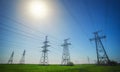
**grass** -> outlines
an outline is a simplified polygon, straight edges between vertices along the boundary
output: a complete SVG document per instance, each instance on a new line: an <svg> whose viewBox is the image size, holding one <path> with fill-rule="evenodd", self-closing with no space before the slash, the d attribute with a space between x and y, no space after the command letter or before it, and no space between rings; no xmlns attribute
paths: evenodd
<svg viewBox="0 0 120 72"><path fill-rule="evenodd" d="M120 72L120 66L104 66L90 65L85 64L81 65L69 66L61 66L57 65L43 66L38 65L34 64L27 64L23 65L17 64L10 64L12 65L8 64L0 64L0 72Z"/></svg>

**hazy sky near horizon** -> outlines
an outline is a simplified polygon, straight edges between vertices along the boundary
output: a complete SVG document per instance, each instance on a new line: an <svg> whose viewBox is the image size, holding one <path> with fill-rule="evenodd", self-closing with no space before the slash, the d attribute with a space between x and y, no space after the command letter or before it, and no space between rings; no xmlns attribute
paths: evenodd
<svg viewBox="0 0 120 72"><path fill-rule="evenodd" d="M14 61L15 63L19 63L19 61L25 48L26 52L26 63L39 63L40 61L42 48L45 38L46 34L48 37L50 47L48 48L49 50L49 63L61 63L62 53L63 49L60 44L63 44L63 40L67 38L70 38L69 42L72 44L69 49L70 50L71 60L75 63L87 63L87 57L89 57L91 62L95 62L96 58L95 42L90 42L89 39L94 37L93 32L98 31L103 31L98 34L101 36L106 34L107 38L102 40L109 58L112 60L120 61L120 32L120 1L118 0L36 0L39 1L45 4L45 7L43 7L43 10L47 10L46 14L48 15L44 16L45 12L39 16L43 17L37 17L37 18L33 15L29 13L29 3L32 1L37 1L35 0L0 0L0 63L7 63L8 60L13 50L14 52Z"/></svg>

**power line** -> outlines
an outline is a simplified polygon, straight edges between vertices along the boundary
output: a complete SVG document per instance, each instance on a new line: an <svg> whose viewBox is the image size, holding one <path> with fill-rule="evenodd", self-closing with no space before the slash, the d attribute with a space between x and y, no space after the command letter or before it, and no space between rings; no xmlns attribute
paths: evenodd
<svg viewBox="0 0 120 72"><path fill-rule="evenodd" d="M9 20L13 22L17 25L19 25L23 27L28 28L28 29L33 31L36 32L34 31L40 32L36 30L31 27L24 24L18 21L7 16L0 15L1 17ZM41 34L43 34L42 32ZM45 34L44 33L44 35L45 35Z"/></svg>
<svg viewBox="0 0 120 72"><path fill-rule="evenodd" d="M18 25L20 25L29 29L30 30L34 31L35 32L40 32L37 34L41 34L38 36L42 35L46 35L46 33L41 32L36 29L33 29L32 27L25 25L25 24L18 21L14 19L4 15L5 16L1 15L0 16L3 16L1 17L9 20L17 24ZM55 38L54 36L49 35L50 37Z"/></svg>
<svg viewBox="0 0 120 72"><path fill-rule="evenodd" d="M21 32L22 33L26 34L30 36L37 36L37 35L32 34L29 32L27 32L23 30L13 27L10 26L5 24L6 23L0 23L0 24L4 24L2 25L0 25L1 26L3 27L1 28L7 28L12 30ZM38 37L39 37L40 36L38 36Z"/></svg>
<svg viewBox="0 0 120 72"><path fill-rule="evenodd" d="M27 38L33 39L36 40L40 40L38 39L37 39L28 35L18 32L17 32L14 30L9 30L11 29L1 27L1 29L5 29L4 30L12 32L18 34Z"/></svg>
<svg viewBox="0 0 120 72"><path fill-rule="evenodd" d="M40 33L44 35L47 35L45 33L41 33L41 32L28 26L24 24L13 19L7 16L0 15L0 16L4 17L4 18L14 22L18 25L22 25L27 28L35 32L40 32L36 34L41 34ZM55 37L51 35L49 35L51 38L59 41L60 40ZM41 35L37 35L39 36ZM29 32L29 34L30 34L30 33Z"/></svg>
<svg viewBox="0 0 120 72"><path fill-rule="evenodd" d="M24 33L24 34L30 34L30 33L27 33L23 31L21 29L20 32ZM13 29L13 31L15 31L16 32L15 30L16 30L17 28L14 28L12 27L10 29ZM55 45L56 43L55 41L52 40L52 44L54 44ZM11 26L5 25L5 29L6 27L10 27ZM18 31L17 33L19 33ZM8 36L7 34L6 36ZM32 34L30 36L31 36ZM3 23L2 23L3 24ZM11 30L10 30L11 31ZM21 33L20 33L21 34ZM38 39L39 40L39 39ZM53 42L54 42L54 43Z"/></svg>
<svg viewBox="0 0 120 72"><path fill-rule="evenodd" d="M25 44L24 43L16 42L8 40L2 39L0 39L3 44L4 41L10 43L15 44L15 46L23 44L24 46Z"/></svg>
<svg viewBox="0 0 120 72"><path fill-rule="evenodd" d="M25 32L26 31L20 30L18 30L24 33L25 34L33 35L33 34ZM58 40L56 37L49 35L52 39ZM11 27L7 25L5 25L8 27ZM18 28L13 28L13 27L11 28L16 29ZM9 19L8 16L7 18ZM56 43L55 40L54 42ZM14 21L13 19L12 21ZM29 28L28 26L27 28ZM10 17L10 19L11 19L11 18ZM17 22L17 21L16 20L16 22ZM5 24L5 23L4 22L4 24ZM20 23L20 25L21 25L21 24ZM23 24L22 23L22 25L23 25ZM38 32L38 34L39 34L39 33Z"/></svg>

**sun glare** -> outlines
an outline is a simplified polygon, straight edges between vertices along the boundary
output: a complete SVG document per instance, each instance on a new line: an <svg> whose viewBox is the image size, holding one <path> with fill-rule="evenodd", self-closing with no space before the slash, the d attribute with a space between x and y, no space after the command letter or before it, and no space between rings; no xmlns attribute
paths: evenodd
<svg viewBox="0 0 120 72"><path fill-rule="evenodd" d="M48 11L47 4L45 2L37 0L34 0L29 3L29 8L28 9L30 10L28 10L31 16L38 18L44 18L48 15Z"/></svg>

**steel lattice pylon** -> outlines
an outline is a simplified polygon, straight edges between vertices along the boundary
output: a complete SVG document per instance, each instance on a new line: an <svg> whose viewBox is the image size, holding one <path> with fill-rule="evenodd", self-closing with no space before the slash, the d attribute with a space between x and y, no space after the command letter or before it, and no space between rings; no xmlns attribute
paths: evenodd
<svg viewBox="0 0 120 72"><path fill-rule="evenodd" d="M45 40L46 41L42 43L44 43L44 46L42 46L43 50L42 51L42 56L40 60L40 63L43 65L48 65L48 49L47 48L51 45L48 45L49 40L48 42L47 37L46 35Z"/></svg>
<svg viewBox="0 0 120 72"><path fill-rule="evenodd" d="M8 61L8 64L13 64L13 61L14 51L13 51Z"/></svg>
<svg viewBox="0 0 120 72"><path fill-rule="evenodd" d="M97 64L108 64L110 61L108 56L106 52L102 43L101 39L106 38L106 36L101 36L101 38L98 34L98 32L94 32L95 38L90 39L90 41L93 41L94 40L96 45L96 49L97 57Z"/></svg>
<svg viewBox="0 0 120 72"><path fill-rule="evenodd" d="M24 49L22 56L21 61L20 59L20 64L24 64L25 62L25 55L26 51Z"/></svg>
<svg viewBox="0 0 120 72"><path fill-rule="evenodd" d="M62 60L61 64L63 65L67 65L68 63L69 61L70 63L70 55L68 46L72 44L67 42L69 39L65 39L64 42L64 44L62 44L63 49Z"/></svg>

